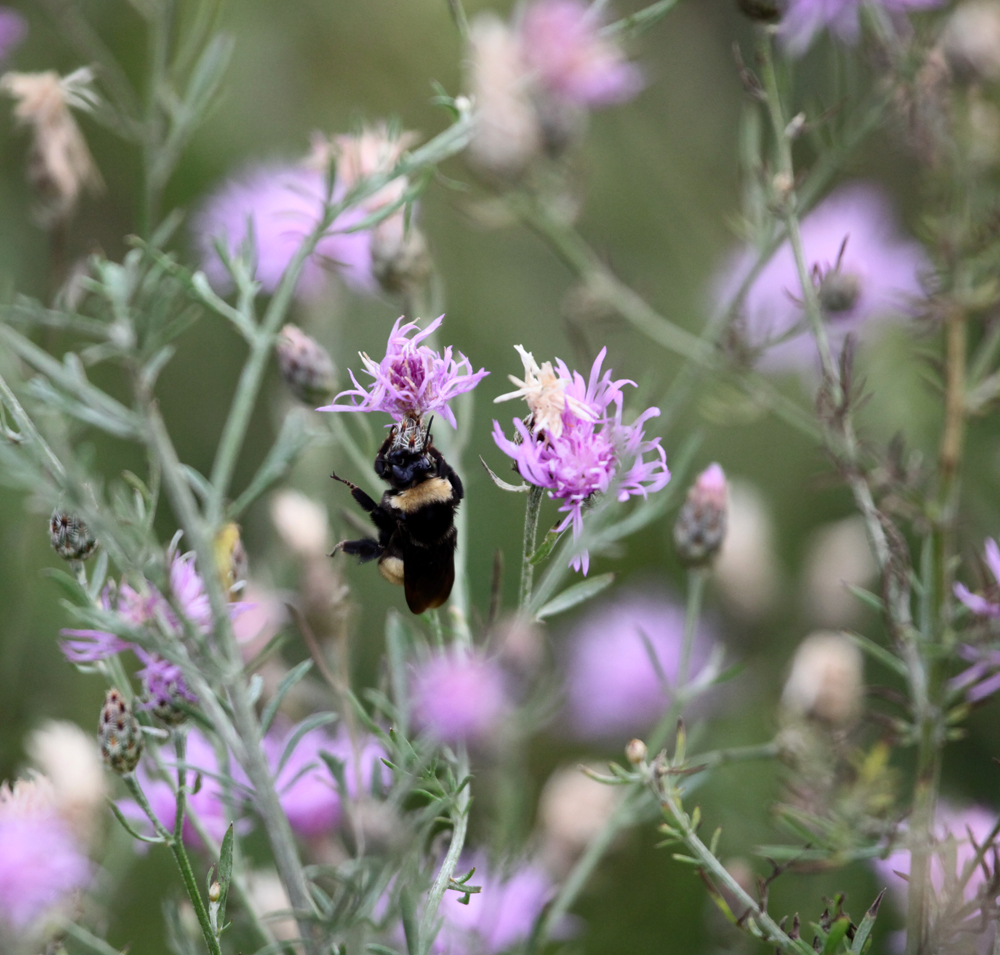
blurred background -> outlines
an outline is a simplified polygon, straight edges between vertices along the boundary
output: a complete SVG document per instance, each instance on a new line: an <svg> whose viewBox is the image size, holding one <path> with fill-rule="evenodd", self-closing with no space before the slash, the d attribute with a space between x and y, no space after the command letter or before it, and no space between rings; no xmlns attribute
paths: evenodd
<svg viewBox="0 0 1000 955"><path fill-rule="evenodd" d="M750 49L750 30L731 0L689 0L629 46L648 82L634 102L596 113L572 169L582 232L619 275L669 318L697 332L709 313L708 287L736 238L732 226L741 206L737 132L744 96L732 55L734 41ZM700 746L768 741L776 729L776 704L794 647L811 629L847 626L883 640L878 619L828 584L832 576L870 585L870 570L849 500L821 451L779 421L727 395L702 386L663 440L669 458L690 435L700 435L692 472L718 460L745 506L748 553L733 555L729 577L708 586L707 617L742 670ZM435 81L454 94L461 90L461 45L443 0L239 0L224 16L237 48L222 104L196 137L167 191L165 206L194 209L228 175L266 159L298 159L314 132L349 132L362 121L393 117L428 139L449 121L431 102ZM476 391L474 438L465 462L472 604L485 615L494 553L505 553L508 603L516 592L524 499L496 490L476 461L479 454L501 475L508 465L489 437L493 397L508 390L505 375L522 371L512 345L583 368L603 344L615 374L640 383L634 411L658 401L680 367L677 359L618 321L598 318L579 336L567 336L566 299L575 279L546 245L461 192L435 181L421 200L420 215L443 284L447 314L442 338L493 373ZM81 677L63 661L55 640L66 619L45 568L59 564L48 543L46 517L21 496L0 488L0 779L14 776L24 764L23 737L46 718L70 719L91 730L104 692L99 679ZM623 836L575 908L588 927L575 946L585 953L645 955L721 951L728 945L697 877L659 850L653 826ZM187 332L158 389L183 460L207 473L244 354L244 344L222 322L204 319ZM891 330L861 357L873 399L862 414L866 435L883 444L899 430L917 451L933 454L941 412L939 398L924 384L921 328ZM10 293L48 296L49 237L32 223L24 174L27 138L12 127L9 102L0 103L0 285ZM114 260L125 252L124 237L136 231L138 154L83 117L82 126L109 189L102 198L87 200L70 229L66 254L71 261L99 249ZM770 811L781 790L781 769L773 763L724 767L696 797L712 829L721 824L726 855L749 858L754 845L781 841ZM341 290L297 310L292 318L329 348L344 382L361 349L379 358L400 303ZM165 852L140 859L113 904L108 938L149 955L166 953L156 901L175 881ZM591 573L615 570L617 583L680 596L684 577L671 551L672 512L630 540L619 559L596 559ZM989 761L1000 749L994 701L972 717L969 737L948 751L943 789L954 798L996 804L996 769ZM918 174L913 158L892 131L879 130L849 162L843 177L877 179L889 190L909 231L920 234ZM356 678L363 684L377 677L386 605L403 608L403 597L367 568L345 569L355 607L351 649ZM842 888L857 919L879 889L870 870L858 863L847 870L777 880L771 891L773 910L817 918L824 897ZM863 56L844 54L823 37L795 68L803 106L828 105L870 79ZM979 424L971 432L968 523L980 532L997 533L1000 466L995 427ZM80 7L138 84L146 45L139 16L125 0L91 0ZM40 2L16 5L30 22L30 36L8 63L9 69L70 71L82 65ZM264 499L242 523L253 581L268 588L294 588L294 567L277 542ZM290 482L327 505L337 537L352 533L339 514L348 496L327 478L332 469L352 477L352 465L327 445L308 452ZM567 741L556 727L541 727L529 750L531 801L555 767L581 759L622 758L618 749ZM289 404L273 368L235 478L239 489L259 465ZM143 466L135 449L100 439L93 448L105 476ZM810 407L812 384L793 377L779 379L781 390ZM560 617L548 632L557 648L579 621ZM442 170L459 181L470 177L460 156ZM867 682L892 684L890 676L867 661ZM166 507L159 516L162 540L175 529ZM555 521L555 507L547 503L542 524ZM894 926L892 913L878 924L882 934ZM640 6L618 0L614 15ZM287 655L307 655L293 639ZM468 0L470 15L488 5Z"/></svg>

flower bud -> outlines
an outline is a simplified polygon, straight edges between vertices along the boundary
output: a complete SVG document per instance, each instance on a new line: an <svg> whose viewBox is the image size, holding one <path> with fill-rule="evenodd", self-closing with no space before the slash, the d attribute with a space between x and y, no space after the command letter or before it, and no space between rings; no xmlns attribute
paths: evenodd
<svg viewBox="0 0 1000 955"><path fill-rule="evenodd" d="M85 524L78 516L55 509L50 518L50 541L54 549L61 558L68 561L82 561L88 559L94 552L98 545Z"/></svg>
<svg viewBox="0 0 1000 955"><path fill-rule="evenodd" d="M720 465L714 463L699 475L691 489L674 525L674 541L678 555L683 563L692 566L699 566L709 563L719 551L725 538L727 519L727 487L725 475Z"/></svg>
<svg viewBox="0 0 1000 955"><path fill-rule="evenodd" d="M216 904L221 898L221 884L217 881L213 881L210 886L208 895L209 897L209 901Z"/></svg>
<svg viewBox="0 0 1000 955"><path fill-rule="evenodd" d="M248 556L242 542L239 525L230 521L222 527L215 536L214 543L216 566L225 594L230 601L235 600L245 587L248 575Z"/></svg>
<svg viewBox="0 0 1000 955"><path fill-rule="evenodd" d="M856 721L862 709L863 677L863 660L860 651L854 643L840 633L821 631L808 636L801 644L796 652L790 673L782 694L782 705L790 715L814 719L833 728L846 728Z"/></svg>
<svg viewBox="0 0 1000 955"><path fill-rule="evenodd" d="M780 19L787 7L787 0L737 0L737 5L741 12L750 19L762 22L774 22Z"/></svg>
<svg viewBox="0 0 1000 955"><path fill-rule="evenodd" d="M634 738L626 745L625 752L627 760L633 765L639 765L646 759L647 753L647 748L645 743L638 738Z"/></svg>
<svg viewBox="0 0 1000 955"><path fill-rule="evenodd" d="M133 713L130 705L117 689L111 688L107 693L101 712L98 728L98 736L102 755L107 766L118 775L125 775L133 771L139 762L143 747L142 730Z"/></svg>
<svg viewBox="0 0 1000 955"><path fill-rule="evenodd" d="M323 347L295 325L287 324L282 328L276 343L277 360L282 378L294 396L305 404L313 407L329 402L334 397L335 371L331 357Z"/></svg>

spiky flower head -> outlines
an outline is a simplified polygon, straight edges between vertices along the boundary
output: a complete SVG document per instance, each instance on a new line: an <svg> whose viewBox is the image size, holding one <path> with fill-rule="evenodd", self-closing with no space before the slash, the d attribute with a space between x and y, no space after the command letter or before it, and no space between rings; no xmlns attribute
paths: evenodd
<svg viewBox="0 0 1000 955"><path fill-rule="evenodd" d="M100 102L92 87L94 73L88 66L63 77L53 71L30 73L9 72L0 79L0 91L17 100L13 111L20 124L30 127L33 133L28 172L29 179L39 198L36 218L46 228L71 217L83 192L99 193L103 188L103 182L82 134L70 110L90 111Z"/></svg>
<svg viewBox="0 0 1000 955"><path fill-rule="evenodd" d="M676 550L682 562L691 566L703 565L711 561L722 547L726 535L728 490L724 472L720 465L714 463L699 475L689 491L686 500L679 513L673 531Z"/></svg>
<svg viewBox="0 0 1000 955"><path fill-rule="evenodd" d="M659 438L646 440L643 428L644 421L661 413L651 406L627 426L623 421L623 386L635 384L627 380L612 380L611 371L601 372L607 349L600 350L587 381L579 372L571 372L563 361L556 359L555 375L561 382L544 384L541 376L529 383L529 372L518 393L541 410L549 430L514 418L515 440L507 439L498 421L494 421L493 438L500 449L514 460L518 473L529 483L547 490L551 498L562 502L559 510L566 515L556 530L572 527L576 538L583 532L583 509L593 497L614 487L619 501L661 490L671 478ZM587 574L590 555L585 551L573 558L573 567ZM556 407L561 400L565 403L559 416L561 431L558 436L552 433Z"/></svg>
<svg viewBox="0 0 1000 955"><path fill-rule="evenodd" d="M142 730L132 711L130 704L116 688L108 689L101 712L98 727L98 737L102 755L106 765L118 775L125 775L132 772L138 764L142 753L143 741Z"/></svg>
<svg viewBox="0 0 1000 955"><path fill-rule="evenodd" d="M397 319L390 334L385 356L379 364L362 352L361 357L366 373L374 379L367 390L358 382L353 372L349 371L354 388L341 392L335 398L352 397L351 404L331 403L318 411L385 412L398 422L407 417L418 419L429 412L438 413L455 428L456 421L449 405L450 400L474 388L488 373L483 368L474 373L468 359L459 352L456 361L451 345L445 348L443 354L422 343L439 328L444 318L443 314L421 331L416 321L403 324L404 317Z"/></svg>
<svg viewBox="0 0 1000 955"><path fill-rule="evenodd" d="M328 352L314 339L293 324L287 324L281 330L276 342L277 360L282 379L296 398L311 408L333 398L335 378L334 364Z"/></svg>
<svg viewBox="0 0 1000 955"><path fill-rule="evenodd" d="M635 96L643 86L642 74L636 65L629 62L619 44L600 33L603 24L597 8L580 0L537 0L524 9L519 30L526 63L544 94L578 107L595 108L623 102Z"/></svg>
<svg viewBox="0 0 1000 955"><path fill-rule="evenodd" d="M52 514L49 521L50 539L53 548L62 559L69 561L86 561L95 551L98 545L84 522L77 515L57 509Z"/></svg>

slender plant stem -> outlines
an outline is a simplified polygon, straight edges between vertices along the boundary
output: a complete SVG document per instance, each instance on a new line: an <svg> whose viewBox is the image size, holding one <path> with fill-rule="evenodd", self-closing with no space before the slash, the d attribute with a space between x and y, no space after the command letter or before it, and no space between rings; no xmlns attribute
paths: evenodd
<svg viewBox="0 0 1000 955"><path fill-rule="evenodd" d="M144 111L143 134L143 184L139 227L142 238L149 239L157 224L163 184L156 170L158 158L163 147L163 123L159 100L166 77L176 0L162 0L156 5L156 10L148 25L148 56L150 64Z"/></svg>
<svg viewBox="0 0 1000 955"><path fill-rule="evenodd" d="M616 36L623 33L632 34L637 34L647 29L664 17L678 4L679 0L660 0L644 8L607 25L601 32L606 36Z"/></svg>
<svg viewBox="0 0 1000 955"><path fill-rule="evenodd" d="M706 571L702 568L689 568L687 576L688 594L682 648L678 667L675 694L682 696L688 682L691 657L697 631L706 579Z"/></svg>
<svg viewBox="0 0 1000 955"><path fill-rule="evenodd" d="M519 610L524 611L531 599L534 574L534 565L531 560L535 551L537 532L541 503L544 491L541 487L532 486L527 495L523 540L522 562L519 595Z"/></svg>
<svg viewBox="0 0 1000 955"><path fill-rule="evenodd" d="M218 940L211 926L211 922L184 846L181 832L183 824L183 803L184 799L183 786L184 772L183 765L178 765L177 820L174 833L169 832L160 821L153 810L133 773L126 774L123 778L130 792L149 819L158 835L162 838L170 849L180 872L206 942L210 955L222 955ZM179 759L183 749L183 745L178 743Z"/></svg>
<svg viewBox="0 0 1000 955"><path fill-rule="evenodd" d="M14 418L23 436L27 437L38 450L43 463L53 479L60 485L65 481L66 471L60 460L38 431L30 417L25 411L13 391L0 374L0 397Z"/></svg>

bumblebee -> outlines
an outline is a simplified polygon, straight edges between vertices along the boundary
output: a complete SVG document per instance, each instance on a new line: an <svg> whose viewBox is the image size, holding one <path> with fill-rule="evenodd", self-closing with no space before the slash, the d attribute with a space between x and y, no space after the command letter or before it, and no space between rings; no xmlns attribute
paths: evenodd
<svg viewBox="0 0 1000 955"><path fill-rule="evenodd" d="M430 423L425 430L419 418L407 417L393 427L374 460L374 470L389 486L378 504L356 485L334 474L332 478L348 486L354 499L369 515L378 532L378 537L342 541L333 549L357 556L363 564L377 559L380 574L391 583L403 586L409 609L415 614L440 606L448 599L454 583L454 555L457 541L454 514L465 493L461 480L432 443Z"/></svg>

